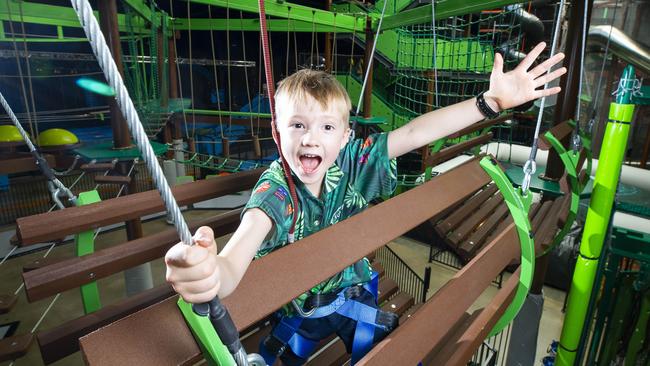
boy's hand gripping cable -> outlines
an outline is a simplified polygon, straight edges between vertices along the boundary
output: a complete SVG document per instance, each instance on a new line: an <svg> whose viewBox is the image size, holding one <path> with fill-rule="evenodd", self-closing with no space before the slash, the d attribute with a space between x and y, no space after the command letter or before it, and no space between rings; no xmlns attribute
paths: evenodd
<svg viewBox="0 0 650 366"><path fill-rule="evenodd" d="M87 0L70 0L78 16L97 59L110 85L116 92L117 103L125 118L130 131L141 153L151 177L161 196L167 211L172 215L175 227L183 243L193 246L193 241L188 227L165 179L154 152L120 74L110 52L91 7ZM217 333L232 355L237 365L249 365L249 360L254 364L259 365L259 356L255 354L248 358L239 340L239 335L229 314L216 296L211 302L193 306L194 312L201 316L208 316Z"/></svg>

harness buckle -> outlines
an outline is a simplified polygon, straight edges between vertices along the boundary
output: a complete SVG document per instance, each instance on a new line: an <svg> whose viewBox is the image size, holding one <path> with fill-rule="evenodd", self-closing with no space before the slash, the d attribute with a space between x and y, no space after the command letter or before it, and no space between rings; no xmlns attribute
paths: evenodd
<svg viewBox="0 0 650 366"><path fill-rule="evenodd" d="M270 334L265 338L263 342L263 346L277 358L278 358L286 351L287 345L280 340L272 334Z"/></svg>

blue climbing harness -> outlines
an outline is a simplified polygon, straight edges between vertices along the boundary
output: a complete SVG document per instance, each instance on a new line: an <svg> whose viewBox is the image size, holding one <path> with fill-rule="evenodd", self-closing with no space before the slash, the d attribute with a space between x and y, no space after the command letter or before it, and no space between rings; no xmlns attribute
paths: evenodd
<svg viewBox="0 0 650 366"><path fill-rule="evenodd" d="M269 366L289 347L295 355L305 360L312 354L319 342L308 339L300 335L298 331L304 319L313 319L325 317L335 313L353 320L357 322L353 339L351 360L353 365L363 357L370 349L373 343L375 328L381 328L388 331L396 326L381 316L382 311L355 300L354 291L349 291L355 287L348 287L338 292L335 299L329 304L315 308L304 317L300 315L283 316L269 337L260 343L260 353ZM369 282L365 283L362 287L371 294L377 302L378 274L373 271ZM275 352L268 349L270 339Z"/></svg>

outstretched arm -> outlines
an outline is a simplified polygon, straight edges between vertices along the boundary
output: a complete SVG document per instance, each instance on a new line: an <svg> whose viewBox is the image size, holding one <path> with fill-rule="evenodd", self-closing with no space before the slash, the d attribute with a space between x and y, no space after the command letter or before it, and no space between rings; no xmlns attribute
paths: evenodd
<svg viewBox="0 0 650 366"><path fill-rule="evenodd" d="M500 54L495 54L489 89L484 96L491 108L497 112L520 105L534 99L555 94L560 91L560 86L548 89L537 89L567 72L564 67L547 74L548 70L564 58L564 53L559 53L533 68L528 70L544 49L546 44L542 42L535 47L513 71L503 73L503 59ZM389 133L388 140L388 152L390 159L399 156L449 135L485 118L476 106L476 99L472 98L456 104L421 115L402 127Z"/></svg>

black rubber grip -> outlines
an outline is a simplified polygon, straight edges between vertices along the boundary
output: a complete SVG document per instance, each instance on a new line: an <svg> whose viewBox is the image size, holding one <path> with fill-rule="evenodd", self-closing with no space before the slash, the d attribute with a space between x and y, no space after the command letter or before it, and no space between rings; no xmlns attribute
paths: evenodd
<svg viewBox="0 0 650 366"><path fill-rule="evenodd" d="M218 297L216 297L208 303L197 304L193 304L192 309L197 315L209 317L211 323L222 342L228 349L231 354L236 354L242 347L239 338L239 334L235 325L226 308L223 306Z"/></svg>

